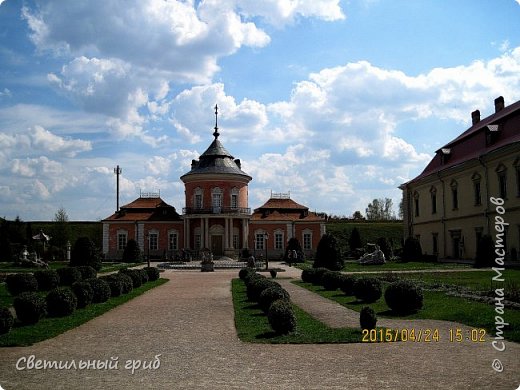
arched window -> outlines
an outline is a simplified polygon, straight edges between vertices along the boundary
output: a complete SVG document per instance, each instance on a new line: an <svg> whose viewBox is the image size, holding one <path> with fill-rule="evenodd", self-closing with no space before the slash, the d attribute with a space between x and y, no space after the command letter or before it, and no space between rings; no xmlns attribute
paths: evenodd
<svg viewBox="0 0 520 390"><path fill-rule="evenodd" d="M419 217L420 213L419 195L419 194L416 190L413 195L414 201L414 203L415 217Z"/></svg>
<svg viewBox="0 0 520 390"><path fill-rule="evenodd" d="M474 195L474 206L478 206L482 204L481 189L481 175L476 172L471 177L473 183Z"/></svg>
<svg viewBox="0 0 520 390"><path fill-rule="evenodd" d="M436 214L437 210L437 191L436 187L432 186L430 189L431 201L431 210L432 214Z"/></svg>
<svg viewBox="0 0 520 390"><path fill-rule="evenodd" d="M218 187L216 187L212 189L212 204L213 212L217 213L221 213L220 212L222 205L222 190Z"/></svg>
<svg viewBox="0 0 520 390"><path fill-rule="evenodd" d="M193 204L195 209L202 209L203 207L203 190L199 187L195 189L194 194L194 202Z"/></svg>
<svg viewBox="0 0 520 390"><path fill-rule="evenodd" d="M178 243L179 235L177 230L169 230L168 233L168 250L173 251L178 250Z"/></svg>
<svg viewBox="0 0 520 390"><path fill-rule="evenodd" d="M231 195L230 204L232 209L237 209L238 207L238 203L239 191L236 187L231 190Z"/></svg>
<svg viewBox="0 0 520 390"><path fill-rule="evenodd" d="M452 193L452 206L453 210L459 209L458 208L458 184L456 180L452 180L450 183L450 185Z"/></svg>
<svg viewBox="0 0 520 390"><path fill-rule="evenodd" d="M499 197L503 199L507 199L507 169L505 165L501 163L500 163L496 169L497 176L498 180L498 183Z"/></svg>

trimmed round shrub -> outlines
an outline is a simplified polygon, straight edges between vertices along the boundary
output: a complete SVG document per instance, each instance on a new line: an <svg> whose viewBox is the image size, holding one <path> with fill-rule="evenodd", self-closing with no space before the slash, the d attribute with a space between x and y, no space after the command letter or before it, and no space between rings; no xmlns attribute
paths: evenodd
<svg viewBox="0 0 520 390"><path fill-rule="evenodd" d="M268 311L268 320L272 328L276 333L281 334L287 334L294 331L296 328L296 319L290 302L284 299L280 299L273 302L270 307Z"/></svg>
<svg viewBox="0 0 520 390"><path fill-rule="evenodd" d="M158 268L154 267L146 267L144 268L143 268L147 274L148 278L148 281L154 281L158 280L160 276L160 272Z"/></svg>
<svg viewBox="0 0 520 390"><path fill-rule="evenodd" d="M64 287L57 287L49 292L46 297L46 302L48 315L52 317L61 317L69 315L73 313L77 306L77 298L70 288Z"/></svg>
<svg viewBox="0 0 520 390"><path fill-rule="evenodd" d="M263 290L260 295L258 302L262 310L267 313L272 303L277 300L281 299L290 300L290 294L284 289L280 286L275 286L273 285Z"/></svg>
<svg viewBox="0 0 520 390"><path fill-rule="evenodd" d="M92 288L93 292L93 296L92 303L101 303L105 302L110 298L111 294L111 290L109 284L105 280L98 278L92 278L84 281L89 283Z"/></svg>
<svg viewBox="0 0 520 390"><path fill-rule="evenodd" d="M117 297L121 295L123 287L123 283L120 277L116 274L112 274L102 277L101 278L101 279L107 282L110 288L110 296L113 297Z"/></svg>
<svg viewBox="0 0 520 390"><path fill-rule="evenodd" d="M353 295L353 287L356 279L354 277L347 275L342 274L340 279L339 286L340 290L346 295L349 296Z"/></svg>
<svg viewBox="0 0 520 390"><path fill-rule="evenodd" d="M315 269L311 268L312 269L304 269L301 274L301 278L303 282L310 283L312 283L314 279L315 275Z"/></svg>
<svg viewBox="0 0 520 390"><path fill-rule="evenodd" d="M142 284L142 279L140 273L136 272L138 270L128 269L120 269L119 273L127 275L132 279L133 288L137 288L141 286Z"/></svg>
<svg viewBox="0 0 520 390"><path fill-rule="evenodd" d="M70 266L78 266L87 265L92 266L95 270L100 270L102 265L101 260L101 255L98 249L90 238L86 237L79 237L74 244L73 249L72 247Z"/></svg>
<svg viewBox="0 0 520 390"><path fill-rule="evenodd" d="M386 289L384 295L386 303L390 309L399 314L408 314L416 312L422 308L423 304L423 293L421 288L412 282L405 280L402 280L391 283Z"/></svg>
<svg viewBox="0 0 520 390"><path fill-rule="evenodd" d="M117 275L121 281L122 285L122 294L126 294L132 291L133 289L133 283L132 279L129 275L120 273L116 274Z"/></svg>
<svg viewBox="0 0 520 390"><path fill-rule="evenodd" d="M258 279L266 279L266 277L265 276L255 272L247 276L244 280L246 287L248 286L254 281Z"/></svg>
<svg viewBox="0 0 520 390"><path fill-rule="evenodd" d="M16 296L24 292L30 292L38 290L38 283L36 277L31 273L19 273L17 274L11 274L7 275L6 282L7 290L12 296Z"/></svg>
<svg viewBox="0 0 520 390"><path fill-rule="evenodd" d="M367 306L363 307L360 313L360 323L361 329L369 329L367 330L375 329L377 321L377 317L373 309Z"/></svg>
<svg viewBox="0 0 520 390"><path fill-rule="evenodd" d="M333 291L337 290L340 286L342 275L340 272L334 271L330 271L323 273L323 274L321 278L321 284L325 289L326 290Z"/></svg>
<svg viewBox="0 0 520 390"><path fill-rule="evenodd" d="M83 308L87 306L92 303L94 292L89 282L84 281L80 281L72 284L71 288L77 299L77 308Z"/></svg>
<svg viewBox="0 0 520 390"><path fill-rule="evenodd" d="M140 276L141 280L141 284L144 284L148 282L148 280L149 280L147 271L143 269L136 269L135 272Z"/></svg>
<svg viewBox="0 0 520 390"><path fill-rule="evenodd" d="M254 269L250 268L241 268L239 272L239 277L241 280L245 280L246 278L250 276L250 274L254 273L255 271Z"/></svg>
<svg viewBox="0 0 520 390"><path fill-rule="evenodd" d="M356 280L353 287L353 292L355 297L359 300L363 301L367 303L372 303L377 301L381 297L382 293L382 286L380 281L375 278L361 277Z"/></svg>
<svg viewBox="0 0 520 390"><path fill-rule="evenodd" d="M322 267L318 267L320 268L314 268L314 272L312 281L310 282L313 283L315 285L321 285L321 279L324 273L326 272L330 272L330 270L326 268Z"/></svg>
<svg viewBox="0 0 520 390"><path fill-rule="evenodd" d="M97 271L91 266L87 265L83 265L81 266L76 266L76 268L80 271L81 275L81 280L91 279L92 278L96 278L97 276Z"/></svg>
<svg viewBox="0 0 520 390"><path fill-rule="evenodd" d="M38 291L46 291L51 290L59 286L60 281L59 274L54 270L39 270L34 273L35 278L37 279L38 285Z"/></svg>
<svg viewBox="0 0 520 390"><path fill-rule="evenodd" d="M45 316L46 312L46 303L45 299L38 294L34 292L23 292L14 298L13 305L15 309L16 316L21 323L26 324L34 324L38 322L41 318Z"/></svg>
<svg viewBox="0 0 520 390"><path fill-rule="evenodd" d="M14 318L10 310L6 307L0 307L0 335L8 333L11 329L14 323Z"/></svg>
<svg viewBox="0 0 520 390"><path fill-rule="evenodd" d="M251 280L247 286L247 292L248 300L254 302L258 302L261 292L267 288L278 284L271 280L264 278L256 278Z"/></svg>
<svg viewBox="0 0 520 390"><path fill-rule="evenodd" d="M60 279L60 285L63 286L70 286L74 283L82 280L82 278L80 270L78 270L78 267L72 267L68 266L68 267L59 268L57 271L58 274Z"/></svg>

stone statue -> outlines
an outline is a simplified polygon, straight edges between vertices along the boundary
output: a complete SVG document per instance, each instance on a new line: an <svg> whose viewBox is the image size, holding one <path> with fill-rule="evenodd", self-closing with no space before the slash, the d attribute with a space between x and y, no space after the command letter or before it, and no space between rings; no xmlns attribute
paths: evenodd
<svg viewBox="0 0 520 390"><path fill-rule="evenodd" d="M359 264L368 265L377 265L386 263L384 254L380 249L378 245L374 245L375 249L373 252L363 255L359 260ZM370 243L369 246L373 246Z"/></svg>

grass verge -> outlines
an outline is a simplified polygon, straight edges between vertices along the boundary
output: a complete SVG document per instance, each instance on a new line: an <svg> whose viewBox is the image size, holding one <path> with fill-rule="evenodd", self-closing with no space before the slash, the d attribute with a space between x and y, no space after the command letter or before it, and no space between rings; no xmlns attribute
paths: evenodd
<svg viewBox="0 0 520 390"><path fill-rule="evenodd" d="M361 329L347 328L335 329L327 326L314 318L294 304L293 307L297 322L297 329L294 333L287 335L278 335L272 331L267 318L257 304L253 304L247 300L246 287L240 279L232 279L232 292L235 315L235 324L240 341L254 343L295 344L338 343L352 343L361 342L362 336Z"/></svg>
<svg viewBox="0 0 520 390"><path fill-rule="evenodd" d="M471 300L458 297L449 296L443 292L426 290L424 293L424 307L417 313L405 316L396 316L387 306L383 296L376 303L369 304L379 317L401 319L426 319L452 321L460 323L477 328L483 328L487 330L489 337L496 333L495 317L497 314L493 305L477 302ZM346 296L340 291L325 291L322 286L317 286L299 281L295 281L294 283L318 294L324 297L335 301L348 308L359 312L365 304L358 301L354 296ZM505 309L505 313L501 316L511 325L505 328L504 333L504 337L511 341L520 342L520 310Z"/></svg>
<svg viewBox="0 0 520 390"><path fill-rule="evenodd" d="M66 331L76 327L140 295L151 289L166 283L169 280L161 278L156 281L149 282L127 294L117 297L110 298L106 303L92 304L84 308L76 310L73 314L65 317L55 318L44 318L36 324L23 326L15 325L9 333L0 336L0 346L4 347L11 346L27 346L56 336Z"/></svg>

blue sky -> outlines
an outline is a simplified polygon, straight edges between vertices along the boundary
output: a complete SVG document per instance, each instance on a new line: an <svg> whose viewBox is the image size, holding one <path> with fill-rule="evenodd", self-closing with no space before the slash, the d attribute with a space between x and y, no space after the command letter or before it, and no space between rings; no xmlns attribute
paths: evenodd
<svg viewBox="0 0 520 390"><path fill-rule="evenodd" d="M213 107L218 102L221 141L253 178L250 187L250 207L260 207L272 192L290 192L293 199L315 210L342 216L361 210L374 198L392 197L396 210L401 196L397 186L419 174L437 150L470 126L471 110L480 109L483 117L493 113L493 100L502 94L507 106L520 98L520 0L481 1L317 0L217 0L203 1L143 0L41 1L0 0L0 216L28 220L49 220L61 206L72 220L99 220L115 211L115 165L122 166L121 203L129 203L143 191L160 191L163 199L180 210L184 205L184 189L179 177L188 171L192 159L197 158L211 142L214 122Z"/></svg>

